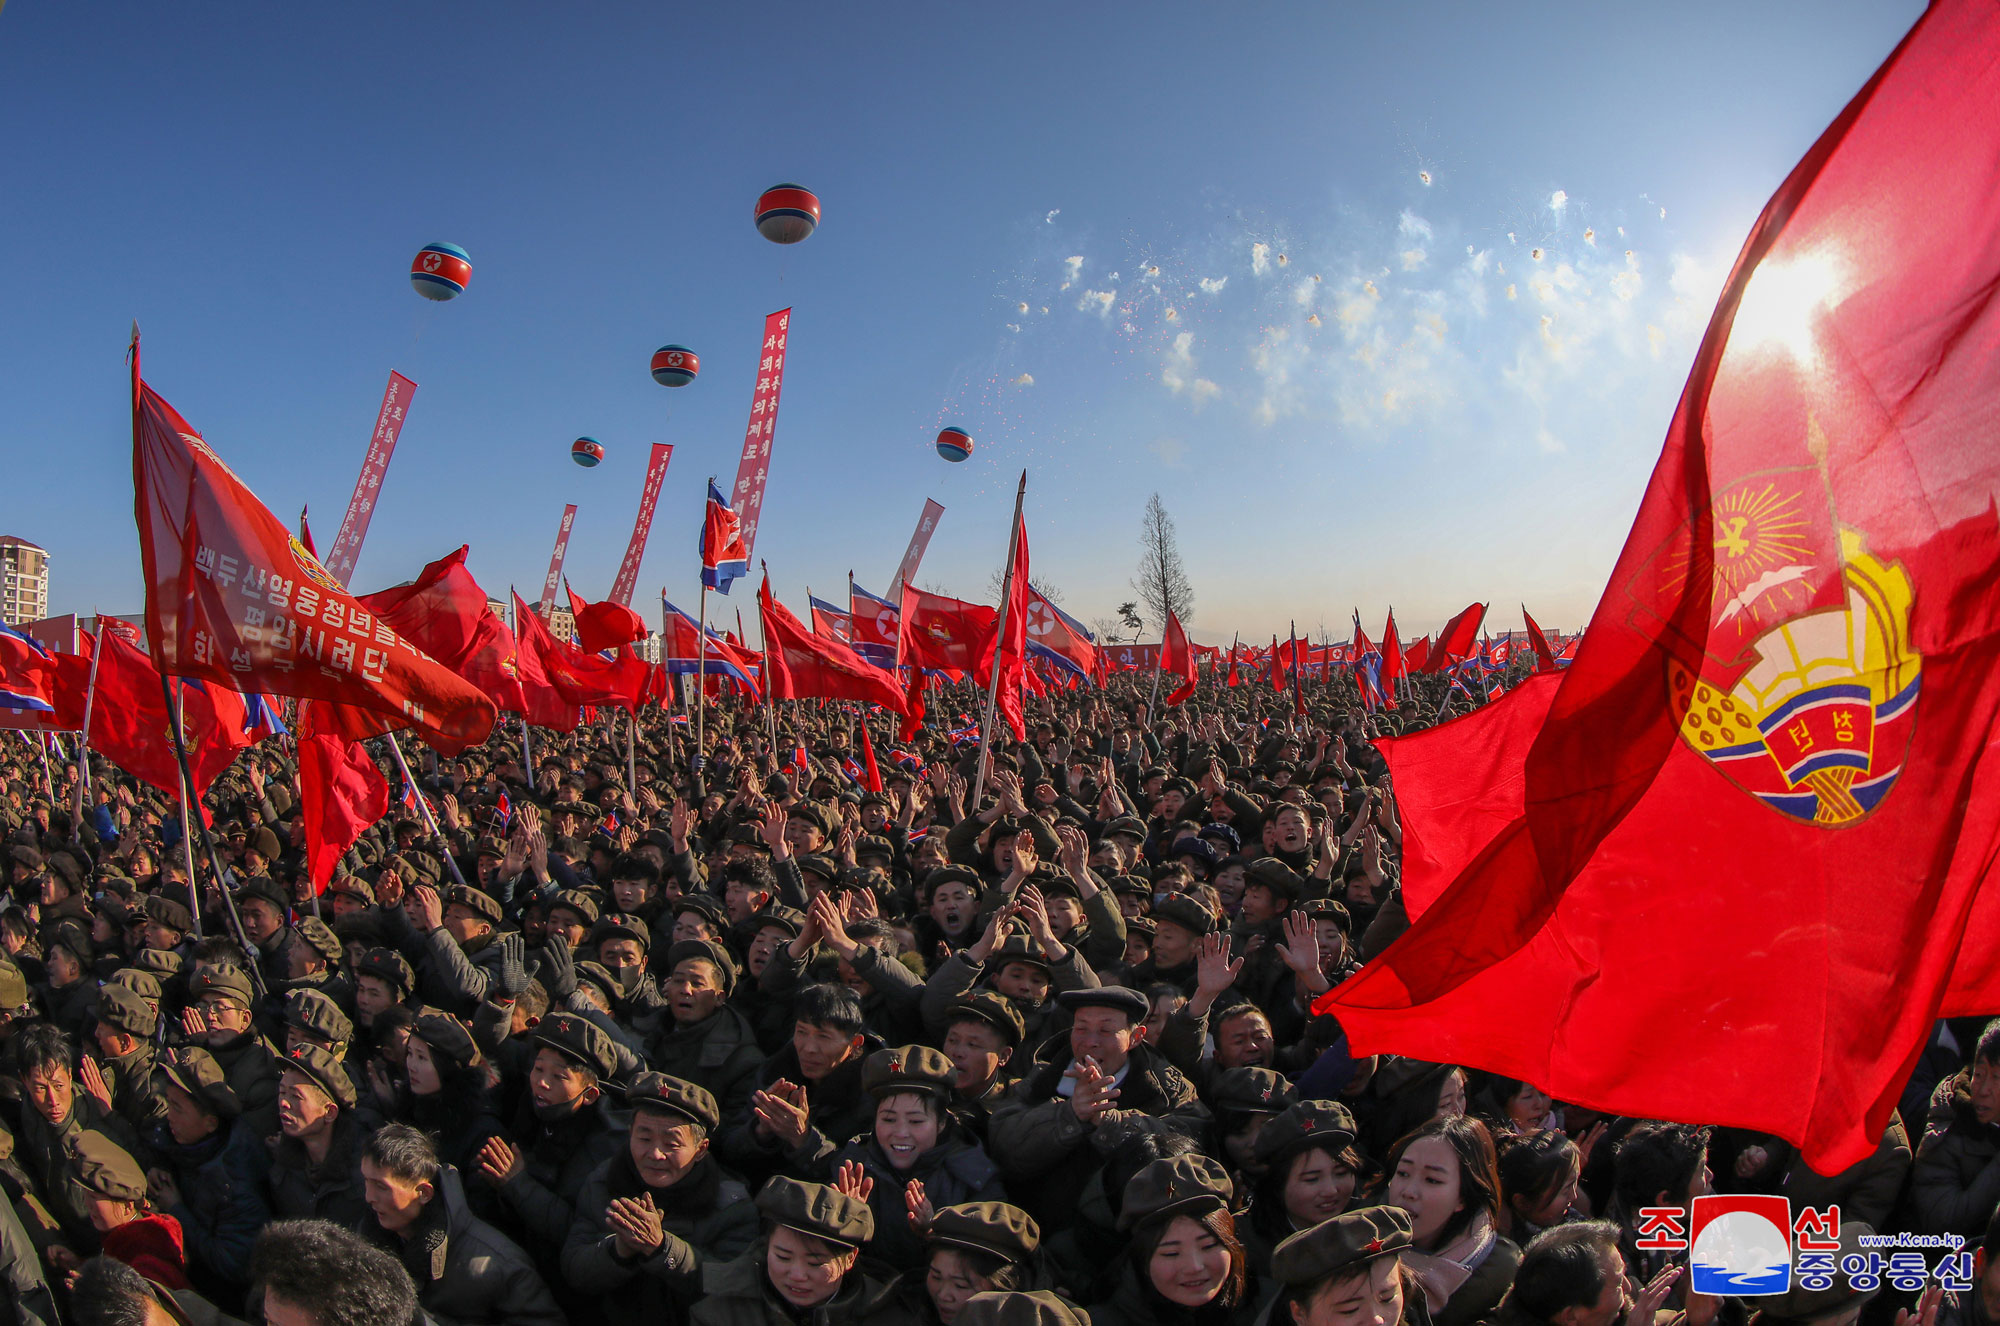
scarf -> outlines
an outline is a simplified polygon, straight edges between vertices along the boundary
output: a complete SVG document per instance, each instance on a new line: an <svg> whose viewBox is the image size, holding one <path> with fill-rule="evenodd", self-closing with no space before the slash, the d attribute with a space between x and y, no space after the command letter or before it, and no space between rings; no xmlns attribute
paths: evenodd
<svg viewBox="0 0 2000 1326"><path fill-rule="evenodd" d="M1423 1253L1413 1248L1403 1250L1403 1260L1423 1287L1431 1313L1441 1312L1450 1299L1490 1254L1497 1242L1497 1234L1490 1215L1482 1211L1478 1213L1456 1240L1432 1253Z"/></svg>

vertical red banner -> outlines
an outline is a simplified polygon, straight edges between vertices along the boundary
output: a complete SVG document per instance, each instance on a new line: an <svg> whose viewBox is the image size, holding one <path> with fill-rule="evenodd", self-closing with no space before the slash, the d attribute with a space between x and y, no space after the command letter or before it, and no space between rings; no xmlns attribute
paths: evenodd
<svg viewBox="0 0 2000 1326"><path fill-rule="evenodd" d="M559 584L563 565L577 507L575 503L565 507L537 611L545 620L549 616Z"/></svg>
<svg viewBox="0 0 2000 1326"><path fill-rule="evenodd" d="M914 577L924 556L938 521L944 511L942 505L933 500L926 499L922 514L889 590L888 597L892 602L900 602L902 587Z"/></svg>
<svg viewBox="0 0 2000 1326"><path fill-rule="evenodd" d="M335 541L323 565L343 586L348 583L359 555L381 487L417 384L392 370L360 474Z"/></svg>
<svg viewBox="0 0 2000 1326"><path fill-rule="evenodd" d="M755 391L731 503L740 518L746 560L754 556L754 548L769 467L769 459L781 392L790 311L789 307L767 316Z"/></svg>
<svg viewBox="0 0 2000 1326"><path fill-rule="evenodd" d="M632 535L616 576L609 600L623 606L629 606L636 584L658 498L673 450L672 444L652 444L650 460Z"/></svg>

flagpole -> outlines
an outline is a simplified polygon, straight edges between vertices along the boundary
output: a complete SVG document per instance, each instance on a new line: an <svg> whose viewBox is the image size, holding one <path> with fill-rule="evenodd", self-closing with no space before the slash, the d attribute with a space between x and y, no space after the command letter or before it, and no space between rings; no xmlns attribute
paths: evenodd
<svg viewBox="0 0 2000 1326"><path fill-rule="evenodd" d="M979 799L983 796L990 757L990 739L997 706L997 697L1002 669L1000 653L1007 625L1006 618L1012 595L1012 582L1017 555L1027 477L1025 468L1019 480L1003 578L1000 608L993 659L981 729L980 745L972 791L973 804L968 810L976 810Z"/></svg>
<svg viewBox="0 0 2000 1326"><path fill-rule="evenodd" d="M706 600L709 590L705 579L700 589L697 626L698 642L698 667L696 675L696 727L695 772L700 772L700 763L705 755L706 633Z"/></svg>
<svg viewBox="0 0 2000 1326"><path fill-rule="evenodd" d="M94 696L102 650L101 612L95 617L99 627L94 641L91 665L87 686L83 725L79 746L79 785L75 801L74 818L77 826L81 826L90 779L89 760L89 738L94 708Z"/></svg>
<svg viewBox="0 0 2000 1326"><path fill-rule="evenodd" d="M773 671L771 664L768 630L763 606L765 596L761 591L757 599L760 625L760 644L763 660L765 706L767 713L767 730L769 747L774 759L776 755L776 700L772 692ZM768 586L768 564L761 559L759 565L766 587Z"/></svg>
<svg viewBox="0 0 2000 1326"><path fill-rule="evenodd" d="M259 951L247 938L231 893L230 879L221 862L205 821L191 813L195 794L182 724L182 713L175 690L164 671L156 664L169 717L169 727L182 780L183 820L192 827L199 827L225 909L225 914L238 944L245 954L247 971L260 1001L267 993L259 961ZM198 915L200 910L198 889L190 867L190 887L192 910Z"/></svg>
<svg viewBox="0 0 2000 1326"><path fill-rule="evenodd" d="M52 774L47 754L49 733L37 732L36 748L44 775L45 783L51 805L55 803L57 795L53 785Z"/></svg>
<svg viewBox="0 0 2000 1326"><path fill-rule="evenodd" d="M431 835L442 840L442 834L427 799L412 779L410 770L397 739L393 733L387 735L387 740L404 783L415 794L422 819ZM466 883L452 853L447 849L442 854L455 882L463 887ZM313 899L315 916L319 914L318 896L316 892Z"/></svg>
<svg viewBox="0 0 2000 1326"><path fill-rule="evenodd" d="M528 722L524 711L520 716L524 774L530 792L534 790L534 770ZM520 607L521 601L514 586L510 584L510 602L513 603L514 627L517 640L520 634Z"/></svg>

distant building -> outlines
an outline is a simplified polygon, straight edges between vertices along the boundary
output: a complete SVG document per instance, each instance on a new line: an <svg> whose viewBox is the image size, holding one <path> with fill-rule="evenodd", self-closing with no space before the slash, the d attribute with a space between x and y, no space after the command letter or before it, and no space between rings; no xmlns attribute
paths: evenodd
<svg viewBox="0 0 2000 1326"><path fill-rule="evenodd" d="M38 545L16 536L0 536L0 620L11 626L22 626L48 616L48 553Z"/></svg>

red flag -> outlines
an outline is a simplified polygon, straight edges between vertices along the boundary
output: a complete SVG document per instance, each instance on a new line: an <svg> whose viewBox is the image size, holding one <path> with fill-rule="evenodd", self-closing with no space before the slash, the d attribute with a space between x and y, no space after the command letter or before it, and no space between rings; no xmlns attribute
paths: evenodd
<svg viewBox="0 0 2000 1326"><path fill-rule="evenodd" d="M1008 599L1003 605L997 647L998 686L997 691L997 711L1007 721L1016 741L1026 741L1026 733L1021 693L1027 682L1026 654L1031 590L1029 549L1024 517L1018 517L1014 538L1014 561L1008 581Z"/></svg>
<svg viewBox="0 0 2000 1326"><path fill-rule="evenodd" d="M1178 706L1193 695L1197 687L1197 673L1194 654L1177 616L1170 611L1164 633L1160 665L1161 672L1180 678L1181 683L1166 699L1167 706Z"/></svg>
<svg viewBox="0 0 2000 1326"><path fill-rule="evenodd" d="M105 628L95 646L99 651L96 697L91 706L89 742L122 770L170 795L179 797L180 777L160 676L149 657L121 631ZM197 800L252 741L246 729L244 702L235 692L198 682L179 682L182 728ZM63 685L58 709L65 727L81 730L90 665L87 655L62 656Z"/></svg>
<svg viewBox="0 0 2000 1326"><path fill-rule="evenodd" d="M1553 671L1555 667L1554 655L1546 636L1533 618L1523 606L1523 614L1529 642L1536 658L1538 672Z"/></svg>
<svg viewBox="0 0 2000 1326"><path fill-rule="evenodd" d="M613 705L634 713L643 704L647 686L648 665L631 652L623 651L611 659L585 652L572 645L556 640L538 616L515 594L516 620L522 627L520 646L524 690L528 690L537 671L559 699L562 713L586 706ZM567 726L560 720L548 724L531 712L530 721L571 731L576 723L572 713ZM553 718L559 712L552 707L548 711ZM532 671L526 661L533 658Z"/></svg>
<svg viewBox="0 0 2000 1326"><path fill-rule="evenodd" d="M1269 657L1269 673L1271 686L1274 691L1283 691L1285 684L1285 677L1277 640L1273 634Z"/></svg>
<svg viewBox="0 0 2000 1326"><path fill-rule="evenodd" d="M645 638L648 629L639 614L626 605L610 601L586 603L565 584L565 591L570 601L579 646L585 653L596 654L620 648Z"/></svg>
<svg viewBox="0 0 2000 1326"><path fill-rule="evenodd" d="M904 585L899 618L899 659L902 665L967 672L978 670L982 658L989 656L998 627L998 617L994 609L932 594Z"/></svg>
<svg viewBox="0 0 2000 1326"><path fill-rule="evenodd" d="M1392 607L1388 614L1381 650L1382 659L1380 679L1392 703L1395 699L1393 682L1406 674L1406 659L1399 637Z"/></svg>
<svg viewBox="0 0 2000 1326"><path fill-rule="evenodd" d="M864 722L860 727L863 752L864 784L871 793L879 793L883 791L883 784L868 728Z"/></svg>
<svg viewBox="0 0 2000 1326"><path fill-rule="evenodd" d="M816 636L770 595L768 574L759 587L759 602L770 674L766 681L766 693L771 699L815 697L850 699L876 703L901 715L907 706L891 675L861 659L848 645Z"/></svg>
<svg viewBox="0 0 2000 1326"><path fill-rule="evenodd" d="M501 709L519 713L525 709L517 659L518 649L512 632L492 610L488 596L464 566L469 549L462 545L458 550L427 565L414 581L360 597L359 601L435 660L482 691Z"/></svg>
<svg viewBox="0 0 2000 1326"><path fill-rule="evenodd" d="M1938 0L1773 196L1726 284L1628 541L1588 629L1594 647L1561 674L1551 711L1524 762L1523 810L1382 957L1325 999L1360 1054L1383 1049L1525 1077L1559 1098L1626 1115L1710 1122L1785 1136L1817 1171L1833 1173L1870 1156L1935 1019L2000 1005L2000 890L1981 887L2000 844L2000 804L1986 760L2000 710L2000 535L1994 512L2000 454L1989 442L2000 307L2000 26L1989 4Z"/></svg>
<svg viewBox="0 0 2000 1326"><path fill-rule="evenodd" d="M1473 603L1450 620L1436 638L1422 670L1426 672L1439 672L1454 663L1462 661L1473 654L1486 608L1484 603Z"/></svg>
<svg viewBox="0 0 2000 1326"><path fill-rule="evenodd" d="M421 653L352 597L255 497L181 416L141 380L136 339L131 350L136 516L146 587L146 634L161 670L238 690L326 699L372 711L388 726L414 728L429 744L452 753L486 739L496 717L493 703L477 689Z"/></svg>
<svg viewBox="0 0 2000 1326"><path fill-rule="evenodd" d="M1229 654L1229 664L1225 683L1227 687L1233 688L1239 685L1238 667L1240 643L1240 639L1233 639Z"/></svg>
<svg viewBox="0 0 2000 1326"><path fill-rule="evenodd" d="M304 708L297 745L301 808L308 872L317 893L324 894L340 856L357 841L360 835L389 812L388 784L363 746L338 731L323 731L324 709L335 706L309 702Z"/></svg>

